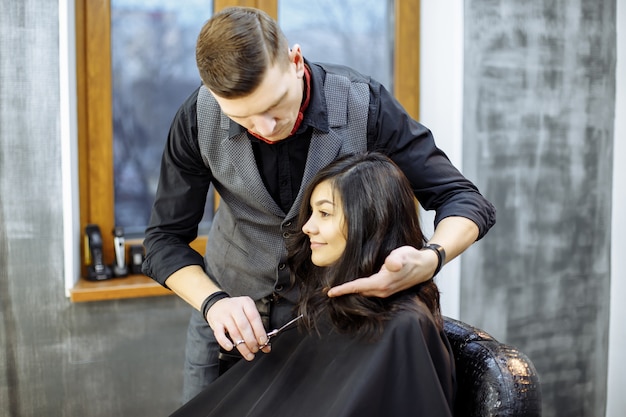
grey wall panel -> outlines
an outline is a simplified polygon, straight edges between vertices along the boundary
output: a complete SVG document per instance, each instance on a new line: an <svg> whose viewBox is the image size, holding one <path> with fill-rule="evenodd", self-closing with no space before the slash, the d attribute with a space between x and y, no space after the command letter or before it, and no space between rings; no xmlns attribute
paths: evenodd
<svg viewBox="0 0 626 417"><path fill-rule="evenodd" d="M474 247L463 257L461 316L464 320L481 326L504 341L517 345L535 362L542 379L545 416L603 416L606 391L610 275L609 262L612 158L615 94L615 67L616 53L615 0L591 0L522 2L511 0L466 0L465 5L464 148L463 170L474 179L498 208L498 223L485 240Z"/></svg>
<svg viewBox="0 0 626 417"><path fill-rule="evenodd" d="M167 415L179 406L181 390L185 332L190 308L175 296L81 304L71 304L64 294L62 222L61 142L69 139L60 137L58 9L59 3L41 0L27 2L0 0L0 141L0 416L130 416Z"/></svg>

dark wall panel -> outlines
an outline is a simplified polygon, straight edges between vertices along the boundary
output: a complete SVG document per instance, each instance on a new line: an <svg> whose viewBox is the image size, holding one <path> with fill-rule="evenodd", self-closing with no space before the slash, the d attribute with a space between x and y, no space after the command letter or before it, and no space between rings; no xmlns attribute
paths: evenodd
<svg viewBox="0 0 626 417"><path fill-rule="evenodd" d="M498 207L498 223L485 240L474 247L463 257L461 318L484 328L499 338L520 347L534 361L542 380L545 416L603 416L605 407L607 363L610 274L609 265L613 128L614 124L616 43L615 0L534 1L496 0L465 0L464 170Z"/></svg>

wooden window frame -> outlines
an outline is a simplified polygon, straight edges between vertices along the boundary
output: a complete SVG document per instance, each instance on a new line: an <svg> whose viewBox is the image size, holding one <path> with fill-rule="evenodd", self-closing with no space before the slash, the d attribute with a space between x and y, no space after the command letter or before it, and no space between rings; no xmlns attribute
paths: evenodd
<svg viewBox="0 0 626 417"><path fill-rule="evenodd" d="M80 227L82 232L89 223L98 224L102 232L105 260L110 263L114 259L112 231L114 227L114 188L113 135L110 12L110 0L77 0L75 5L76 21L77 100ZM417 118L419 113L419 62L420 0L395 0L394 94L412 117ZM71 301L91 301L101 299L121 298L168 294L168 290L143 275L128 278L98 282L86 282L82 277L70 294ZM276 19L278 15L278 0L214 0L214 9L218 10L231 5L248 6L263 9ZM203 254L207 238L201 236L191 245ZM85 245L81 244L81 276L86 276L85 257ZM140 243L141 240L126 243Z"/></svg>

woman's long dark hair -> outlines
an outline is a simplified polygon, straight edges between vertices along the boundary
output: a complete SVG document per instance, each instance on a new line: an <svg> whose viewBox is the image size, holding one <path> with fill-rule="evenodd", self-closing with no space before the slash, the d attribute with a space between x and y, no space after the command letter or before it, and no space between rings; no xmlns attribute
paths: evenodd
<svg viewBox="0 0 626 417"><path fill-rule="evenodd" d="M318 329L319 320L330 319L332 326L340 332L361 335L372 339L382 332L384 323L399 309L416 308L415 297L419 298L430 310L439 326L442 325L439 301L439 292L435 283L430 280L387 298L365 297L358 294L330 298L325 294L329 288L361 277L367 277L379 271L390 252L401 246L408 245L420 249L425 245L425 239L420 227L417 206L410 184L400 169L387 157L379 153L370 152L341 157L319 172L307 187L298 220L299 229L288 242L289 264L294 283L300 286L299 312L303 314L307 328ZM312 264L309 237L300 230L311 216L310 199L315 187L323 181L329 181L334 194L341 200L347 232L347 243L343 254L332 266L318 267Z"/></svg>

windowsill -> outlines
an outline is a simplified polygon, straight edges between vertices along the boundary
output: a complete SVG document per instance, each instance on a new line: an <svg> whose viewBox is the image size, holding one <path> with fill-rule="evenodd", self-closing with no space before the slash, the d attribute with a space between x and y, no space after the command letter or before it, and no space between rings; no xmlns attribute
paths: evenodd
<svg viewBox="0 0 626 417"><path fill-rule="evenodd" d="M150 278L144 275L129 275L128 277L116 278L100 281L91 281L81 278L70 291L70 300L73 302L86 302L107 300L133 298L170 295L174 294L173 292L159 284Z"/></svg>
<svg viewBox="0 0 626 417"><path fill-rule="evenodd" d="M87 302L109 300L134 298L158 296L171 295L175 293L164 287L149 277L142 274L133 274L126 277L115 278L99 281L91 281L81 277L74 287L69 290L71 302ZM200 254L204 254L207 240L206 234L195 239L190 245L195 250ZM132 244L142 244L142 240L138 239L130 239L125 242L127 247Z"/></svg>

